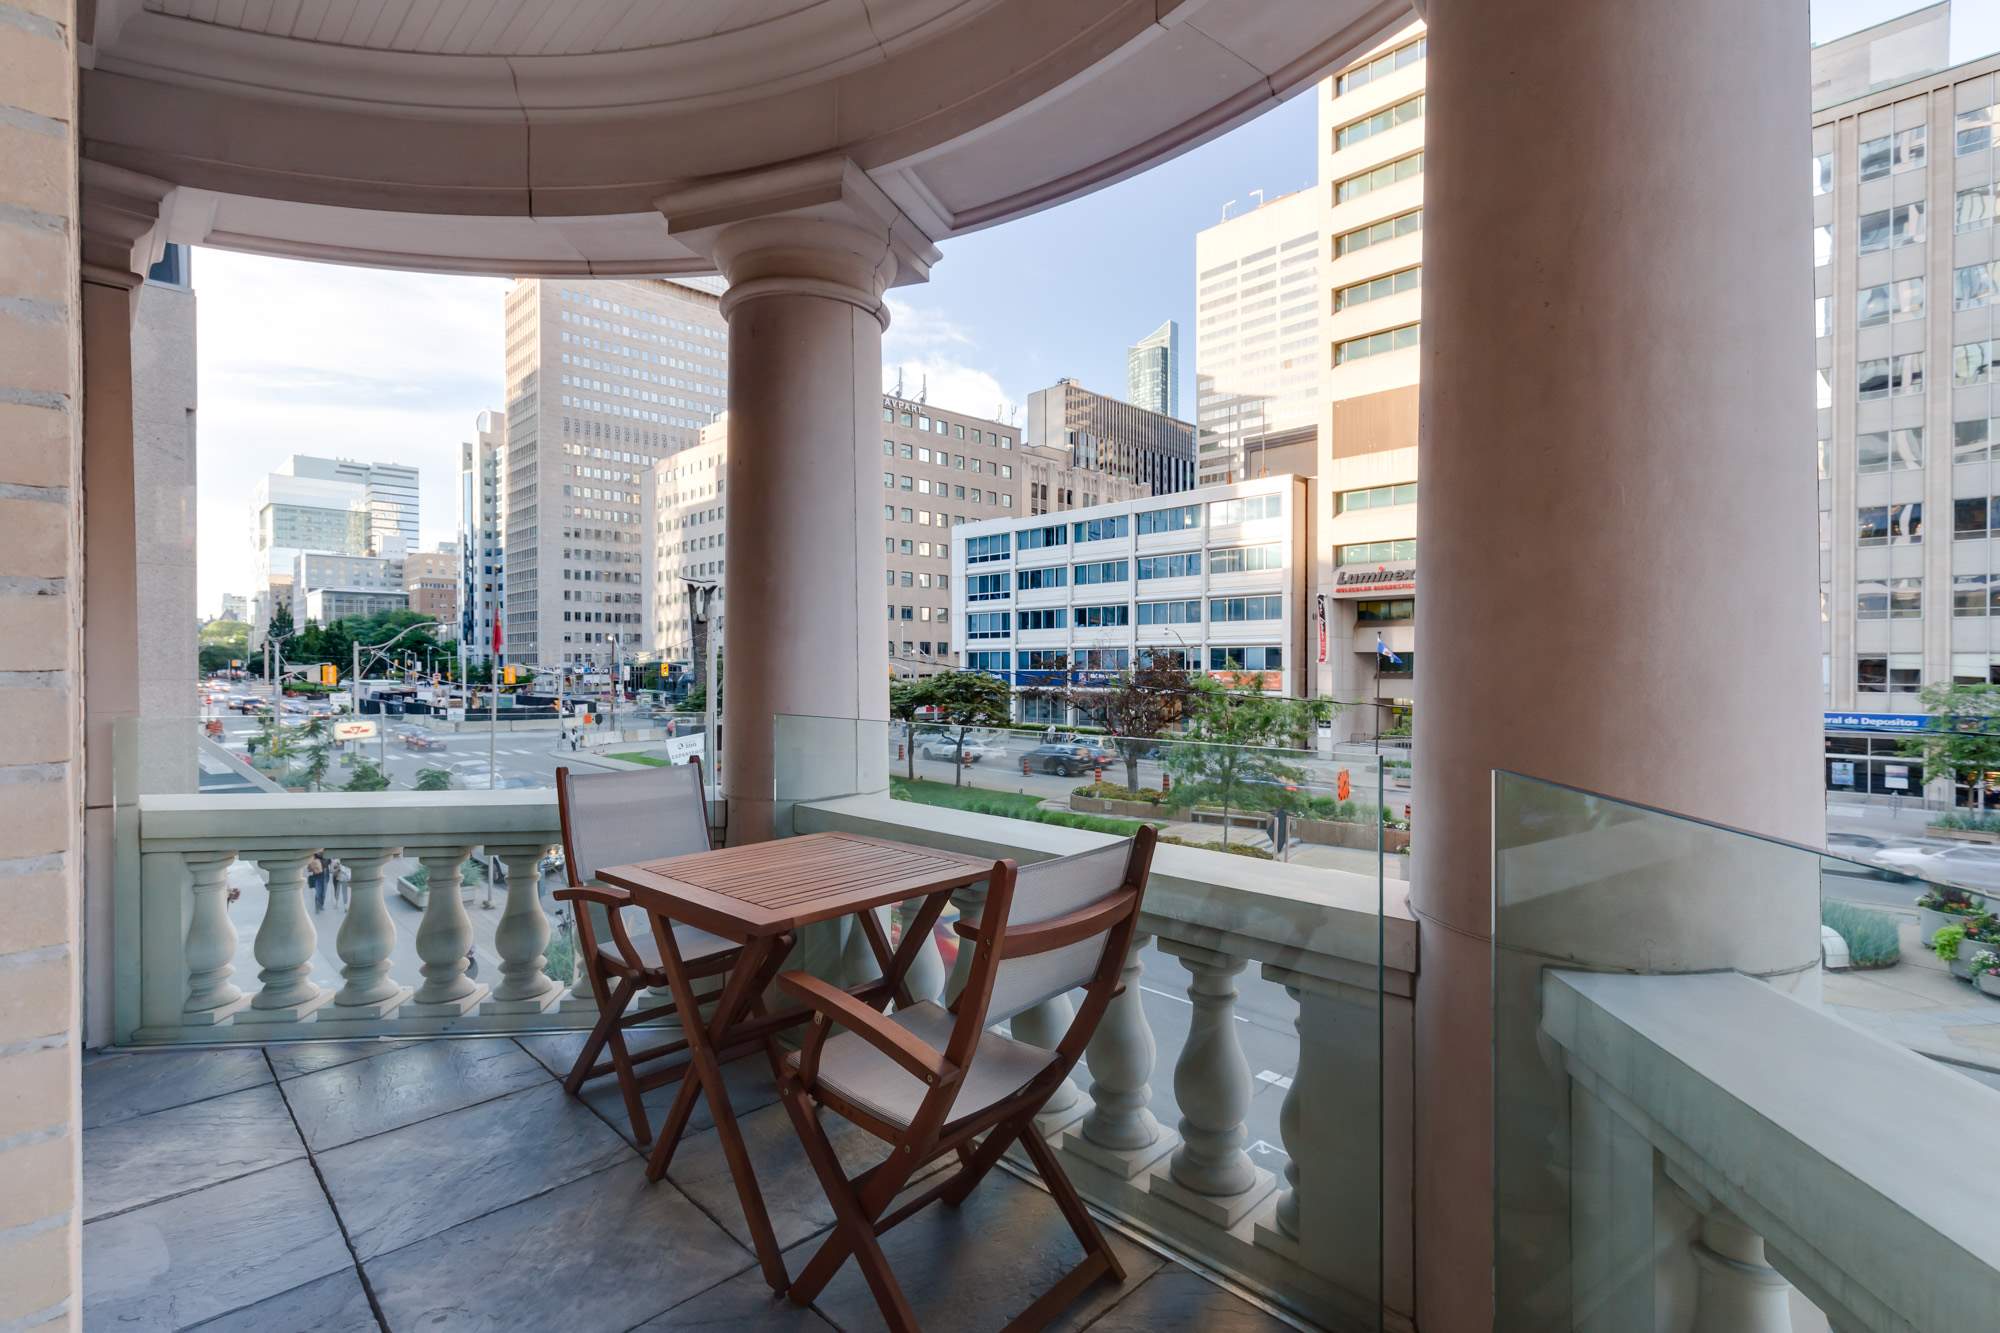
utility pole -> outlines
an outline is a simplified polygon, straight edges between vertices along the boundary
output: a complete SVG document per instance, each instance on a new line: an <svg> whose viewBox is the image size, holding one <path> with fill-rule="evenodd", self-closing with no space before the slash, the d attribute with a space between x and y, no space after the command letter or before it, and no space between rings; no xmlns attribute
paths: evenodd
<svg viewBox="0 0 2000 1333"><path fill-rule="evenodd" d="M611 686L609 727L614 733L617 729L617 707L622 688L621 643L614 640L612 656ZM622 631L618 631L618 639L622 640Z"/></svg>

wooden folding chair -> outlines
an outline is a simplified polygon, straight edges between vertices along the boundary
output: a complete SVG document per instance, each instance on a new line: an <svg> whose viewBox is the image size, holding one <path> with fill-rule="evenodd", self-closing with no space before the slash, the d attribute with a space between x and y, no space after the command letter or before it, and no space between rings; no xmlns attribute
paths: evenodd
<svg viewBox="0 0 2000 1333"><path fill-rule="evenodd" d="M1149 826L1128 842L1019 869L1011 859L995 863L980 923L956 928L976 949L965 988L948 1009L927 1001L886 1013L817 978L797 970L780 976L779 987L814 1011L803 1048L785 1059L781 1095L837 1216L833 1232L788 1289L793 1302L808 1305L852 1254L893 1331L916 1330L916 1319L883 1254L877 1238L936 1200L959 1205L1015 1140L1022 1144L1086 1253L1083 1261L1017 1318L1009 1329L1040 1329L1098 1277L1124 1278L1122 1266L1034 1125L1034 1118L1074 1067L1119 987L1119 977L1134 931L1155 842ZM1052 1053L989 1030L997 1022L1080 986L1085 994L1075 1019ZM855 1178L845 1176L819 1119L820 1109L833 1111L891 1145L886 1160ZM960 1157L958 1170L891 1213L887 1208L914 1173L948 1153Z"/></svg>
<svg viewBox="0 0 2000 1333"><path fill-rule="evenodd" d="M636 1067L687 1050L686 1040L668 1041L635 1053L628 1048L624 1030L663 1015L660 1008L636 1011L631 1007L642 990L670 986L653 927L624 890L591 882L598 868L710 850L708 815L700 765L696 763L627 772L574 773L565 766L555 771L568 885L553 896L574 904L579 961L587 975L601 1015L564 1081L565 1091L576 1097L586 1082L608 1073L616 1074L637 1143L643 1148L653 1137L640 1095L646 1090L683 1076L685 1064L641 1078ZM674 927L675 943L692 979L727 973L740 949L732 942L689 926ZM610 1059L598 1063L607 1046Z"/></svg>

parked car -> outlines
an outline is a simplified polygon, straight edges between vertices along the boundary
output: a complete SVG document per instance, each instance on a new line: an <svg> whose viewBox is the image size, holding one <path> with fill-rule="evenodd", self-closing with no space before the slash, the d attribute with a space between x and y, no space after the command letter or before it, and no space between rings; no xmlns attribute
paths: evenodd
<svg viewBox="0 0 2000 1333"><path fill-rule="evenodd" d="M951 762L962 757L963 763L972 763L1004 757L1004 750L968 736L961 748L953 736L933 735L919 743L918 753L921 758Z"/></svg>
<svg viewBox="0 0 2000 1333"><path fill-rule="evenodd" d="M1916 846L1887 848L1875 854L1877 864L1925 879L1980 889L2000 889L2000 847L1956 846L1943 849Z"/></svg>
<svg viewBox="0 0 2000 1333"><path fill-rule="evenodd" d="M441 739L417 732L404 732L400 738L405 748L414 751L426 751L443 750L447 748L446 742Z"/></svg>

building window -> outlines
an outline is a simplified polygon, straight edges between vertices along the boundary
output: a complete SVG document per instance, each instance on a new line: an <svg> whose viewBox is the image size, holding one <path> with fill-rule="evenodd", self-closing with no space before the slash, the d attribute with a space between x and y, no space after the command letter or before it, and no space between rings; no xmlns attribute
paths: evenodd
<svg viewBox="0 0 2000 1333"><path fill-rule="evenodd" d="M1991 148L1995 143L1994 128L2000 121L2000 102L1987 106L1959 112L1955 119L1956 153L1961 156Z"/></svg>
<svg viewBox="0 0 2000 1333"><path fill-rule="evenodd" d="M1019 534L1019 550L1039 549L1067 544L1067 529L1066 525L1059 524L1022 530Z"/></svg>
<svg viewBox="0 0 2000 1333"><path fill-rule="evenodd" d="M1891 283L1860 289L1857 300L1857 323L1859 327L1871 327L1897 320L1920 317L1924 310L1924 278L1914 277Z"/></svg>
<svg viewBox="0 0 2000 1333"><path fill-rule="evenodd" d="M1888 656L1857 657L1857 690L1862 693L1918 693L1921 689L1921 656L1916 654L1896 654Z"/></svg>
<svg viewBox="0 0 2000 1333"><path fill-rule="evenodd" d="M1265 545L1217 548L1209 553L1209 568L1212 575L1279 570L1283 568L1283 563L1280 543L1270 543Z"/></svg>
<svg viewBox="0 0 2000 1333"><path fill-rule="evenodd" d="M1874 546L1921 543L1922 537L1922 503L1909 503L1897 505L1860 507L1857 512L1857 536L1861 546Z"/></svg>
<svg viewBox="0 0 2000 1333"><path fill-rule="evenodd" d="M985 672L1005 676L1011 669L1011 654L1006 651L984 650L986 651L969 651L965 657L966 670Z"/></svg>
<svg viewBox="0 0 2000 1333"><path fill-rule="evenodd" d="M1361 359L1416 346L1419 341L1419 323L1405 325L1336 343L1334 350L1335 365L1342 365Z"/></svg>
<svg viewBox="0 0 2000 1333"><path fill-rule="evenodd" d="M966 545L966 563L971 564L1008 559L1010 554L1010 534L1001 534L968 538Z"/></svg>
<svg viewBox="0 0 2000 1333"><path fill-rule="evenodd" d="M1973 497L1961 497L1954 500L1954 540L1983 539L1989 535L1989 501L1986 496Z"/></svg>
<svg viewBox="0 0 2000 1333"><path fill-rule="evenodd" d="M1338 204L1357 199L1392 184L1422 174L1425 155L1421 149L1366 171L1340 180L1334 184L1334 203Z"/></svg>
<svg viewBox="0 0 2000 1333"><path fill-rule="evenodd" d="M1024 609L1018 612L1020 630L1024 632L1032 630L1058 630L1067 628L1068 618L1068 608L1044 608L1042 609Z"/></svg>
<svg viewBox="0 0 2000 1333"><path fill-rule="evenodd" d="M1282 497L1276 494L1209 502L1209 523L1213 527L1280 517L1282 510Z"/></svg>
<svg viewBox="0 0 2000 1333"><path fill-rule="evenodd" d="M1422 117L1425 109L1424 93L1417 93L1377 112L1336 128L1333 134L1333 150L1340 151L1353 147L1394 127Z"/></svg>
<svg viewBox="0 0 2000 1333"><path fill-rule="evenodd" d="M1201 622L1201 604L1198 599L1184 600L1141 602L1137 604L1138 617L1137 622L1140 626L1162 625L1197 624Z"/></svg>
<svg viewBox="0 0 2000 1333"><path fill-rule="evenodd" d="M1337 234L1334 239L1334 256L1341 257L1380 244L1397 237L1414 233L1422 229L1422 209L1411 210L1397 216Z"/></svg>
<svg viewBox="0 0 2000 1333"><path fill-rule="evenodd" d="M1953 350L1953 387L1963 387L1985 383L1989 379L1992 363L1993 340L1979 340L1955 346Z"/></svg>
<svg viewBox="0 0 2000 1333"><path fill-rule="evenodd" d="M1029 591L1061 588L1067 585L1068 566L1048 567L1016 570L1016 588L1021 591Z"/></svg>
<svg viewBox="0 0 2000 1333"><path fill-rule="evenodd" d="M1424 59L1427 47L1427 37L1419 36L1410 42L1336 76L1335 96L1355 91L1388 74Z"/></svg>
<svg viewBox="0 0 2000 1333"><path fill-rule="evenodd" d="M1075 586L1082 586L1126 582L1130 579L1129 562L1125 560L1116 560L1074 565L1072 581Z"/></svg>
<svg viewBox="0 0 2000 1333"><path fill-rule="evenodd" d="M1335 514L1365 509L1415 503L1417 498L1417 486L1415 482L1392 486L1386 486L1342 492L1335 496Z"/></svg>
<svg viewBox="0 0 2000 1333"><path fill-rule="evenodd" d="M1858 394L1862 401L1923 392L1924 383L1924 357L1922 353L1908 353L1889 358L1876 359L1860 362L1858 368Z"/></svg>
<svg viewBox="0 0 2000 1333"><path fill-rule="evenodd" d="M1109 517L1077 522L1072 525L1072 541L1076 543L1123 538L1129 534L1129 515L1120 515Z"/></svg>
<svg viewBox="0 0 2000 1333"><path fill-rule="evenodd" d="M1201 517L1199 504L1173 508L1141 512L1137 517L1137 529L1140 535L1177 531L1200 527Z"/></svg>
<svg viewBox="0 0 2000 1333"><path fill-rule="evenodd" d="M1402 292L1417 289L1421 283L1421 267L1417 266L1337 289L1333 292L1333 307L1336 312Z"/></svg>
<svg viewBox="0 0 2000 1333"><path fill-rule="evenodd" d="M1214 671L1254 671L1283 670L1283 652L1279 646L1211 646L1209 650L1209 670Z"/></svg>
<svg viewBox="0 0 2000 1333"><path fill-rule="evenodd" d="M1198 576L1201 572L1202 554L1197 551L1139 558L1136 562L1136 577L1141 580Z"/></svg>
<svg viewBox="0 0 2000 1333"><path fill-rule="evenodd" d="M1923 429L1919 427L1880 432L1863 433L1857 436L1857 470L1863 473L1880 472L1924 467Z"/></svg>
<svg viewBox="0 0 2000 1333"><path fill-rule="evenodd" d="M1953 462L1958 463L1982 461L1989 457L1991 441L2000 435L2000 427L1995 427L1993 419L1983 418L1954 422Z"/></svg>
<svg viewBox="0 0 2000 1333"><path fill-rule="evenodd" d="M1986 573L1955 575L1953 581L1953 613L1955 617L1984 616L1989 614L1989 577ZM1982 530L1985 519L1985 500L1979 501Z"/></svg>
<svg viewBox="0 0 2000 1333"><path fill-rule="evenodd" d="M1210 598L1208 606L1208 616L1211 624L1283 619L1283 597L1278 595L1244 597Z"/></svg>
<svg viewBox="0 0 2000 1333"><path fill-rule="evenodd" d="M1103 628L1128 626L1130 622L1130 604L1118 604L1079 606L1074 608L1076 628Z"/></svg>
<svg viewBox="0 0 2000 1333"><path fill-rule="evenodd" d="M1384 563L1410 561L1416 559L1416 542L1413 538L1404 540L1346 544L1336 550L1336 565Z"/></svg>
<svg viewBox="0 0 2000 1333"><path fill-rule="evenodd" d="M1856 619L1906 619L1921 618L1921 600L1922 578L1902 577L1885 580L1861 581L1857 586Z"/></svg>
<svg viewBox="0 0 2000 1333"><path fill-rule="evenodd" d="M1996 185L1986 184L1959 191L1955 199L1954 231L1961 233L1987 227L1992 224L1996 191Z"/></svg>
<svg viewBox="0 0 2000 1333"><path fill-rule="evenodd" d="M1827 153L1815 155L1813 159L1813 196L1823 195L1831 192L1833 183L1833 154Z"/></svg>
<svg viewBox="0 0 2000 1333"><path fill-rule="evenodd" d="M1924 240L1924 204L1910 203L1862 215L1859 221L1860 252L1867 253L1919 243Z"/></svg>
<svg viewBox="0 0 2000 1333"><path fill-rule="evenodd" d="M1960 267L1954 270L1953 291L1953 309L1958 310L1983 308L1993 300L1996 288L2000 286L2000 259Z"/></svg>

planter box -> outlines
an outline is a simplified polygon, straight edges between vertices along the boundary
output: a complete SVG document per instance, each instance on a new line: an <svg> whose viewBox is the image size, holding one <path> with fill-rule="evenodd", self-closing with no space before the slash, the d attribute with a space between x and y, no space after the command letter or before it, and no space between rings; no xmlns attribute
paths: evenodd
<svg viewBox="0 0 2000 1333"><path fill-rule="evenodd" d="M1374 850L1376 846L1376 832L1369 824L1363 822L1297 818L1290 825L1295 837L1307 842L1365 850ZM1385 852L1398 853L1407 850L1410 839L1410 831L1385 828L1380 833L1382 848Z"/></svg>
<svg viewBox="0 0 2000 1333"><path fill-rule="evenodd" d="M1945 828L1935 825L1927 825L1926 832L1928 836L1944 839L1971 843L1992 844L2000 844L2000 833L1971 830Z"/></svg>
<svg viewBox="0 0 2000 1333"><path fill-rule="evenodd" d="M1982 974L1976 981L1975 985L1981 992L2000 999L2000 976L1993 973Z"/></svg>
<svg viewBox="0 0 2000 1333"><path fill-rule="evenodd" d="M1078 796L1073 794L1069 799L1069 808L1077 812L1103 814L1146 820L1185 820L1185 812L1176 810L1159 803L1135 800Z"/></svg>

